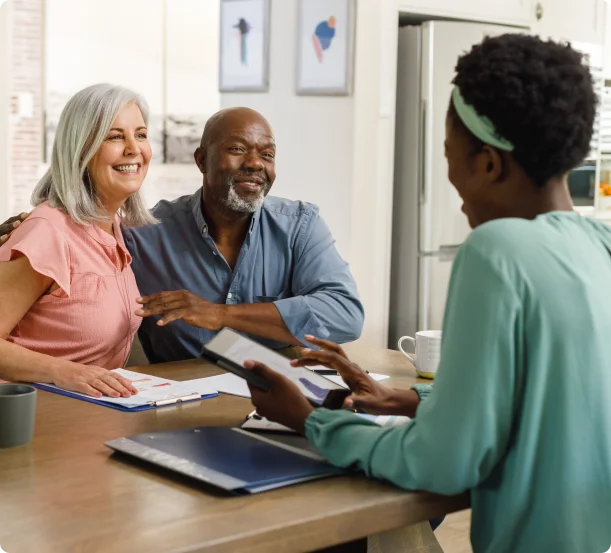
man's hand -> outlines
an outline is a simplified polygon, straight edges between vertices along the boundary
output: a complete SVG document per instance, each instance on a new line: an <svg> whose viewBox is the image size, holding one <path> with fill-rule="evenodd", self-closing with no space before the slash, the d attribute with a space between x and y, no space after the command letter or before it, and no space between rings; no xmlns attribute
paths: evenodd
<svg viewBox="0 0 611 553"><path fill-rule="evenodd" d="M10 218L6 221L0 225L0 245L7 241L10 235L21 223L23 221L29 216L29 213L21 213L20 215Z"/></svg>
<svg viewBox="0 0 611 553"><path fill-rule="evenodd" d="M134 313L142 317L157 315L162 316L156 324L163 326L173 321L181 319L191 325L205 329L215 331L227 327L242 332L289 344L300 345L300 341L291 334L275 305L270 303L236 304L229 305L213 303L186 290L161 292L136 299L143 306Z"/></svg>
<svg viewBox="0 0 611 553"><path fill-rule="evenodd" d="M138 393L138 391L129 380L119 375L101 367L82 365L76 365L62 370L58 370L53 376L53 383L58 386L67 390L85 394L98 398L104 395L115 398L122 397L126 398Z"/></svg>
<svg viewBox="0 0 611 553"><path fill-rule="evenodd" d="M256 409L258 414L271 421L277 422L295 430L301 434L305 434L305 422L314 408L296 385L287 378L261 363L253 361L245 361L244 367L261 376L269 383L270 390L265 391L249 384L252 402Z"/></svg>
<svg viewBox="0 0 611 553"><path fill-rule="evenodd" d="M139 298L135 301L142 304L142 308L138 309L135 314L142 317L147 317L155 315L161 315L158 325L162 326L174 321L181 319L191 325L210 330L219 330L225 326L224 319L225 305L221 305L210 302L186 290L166 291Z"/></svg>
<svg viewBox="0 0 611 553"><path fill-rule="evenodd" d="M292 366L299 367L322 365L336 370L341 376L350 389L352 394L344 400L344 407L352 409L359 408L371 414L388 414L414 416L419 401L417 393L413 391L400 391L389 388L378 383L369 376L367 372L354 363L350 362L342 348L335 343L310 336L305 336L309 342L321 348L320 351L306 349L302 352L303 358L291 362Z"/></svg>

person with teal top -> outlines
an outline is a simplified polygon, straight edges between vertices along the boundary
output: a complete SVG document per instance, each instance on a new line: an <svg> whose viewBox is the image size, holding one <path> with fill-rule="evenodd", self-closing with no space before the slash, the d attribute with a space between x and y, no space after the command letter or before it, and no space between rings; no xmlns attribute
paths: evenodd
<svg viewBox="0 0 611 553"><path fill-rule="evenodd" d="M445 146L450 180L462 198L463 209L473 229L454 261L444 320L441 358L434 387L420 385L409 391L394 391L373 381L334 344L310 337L313 346L296 365L323 364L339 370L353 392L344 405L374 413L407 415L415 419L401 426L380 427L346 410L314 409L290 381L253 360L244 364L270 381L270 391L251 389L253 402L261 415L305 433L315 448L336 466L361 468L369 477L383 479L409 490L422 490L449 495L470 491L472 510L471 539L474 553L604 553L611 547L611 251L611 227L574 212L567 186L567 175L589 152L597 101L592 78L580 55L569 46L525 35L511 34L486 39L459 59L447 118Z"/></svg>

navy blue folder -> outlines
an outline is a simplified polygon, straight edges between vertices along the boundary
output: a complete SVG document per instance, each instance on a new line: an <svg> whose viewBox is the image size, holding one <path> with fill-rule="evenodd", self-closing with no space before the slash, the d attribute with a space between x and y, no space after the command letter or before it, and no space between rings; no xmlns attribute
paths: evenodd
<svg viewBox="0 0 611 553"><path fill-rule="evenodd" d="M139 412L170 406L174 406L184 401L178 401L175 403L166 404L162 405L150 404L134 407L128 407L108 402L98 399L92 397L79 395L63 389L52 386L48 386L41 383L34 383L33 386L39 389L68 397L118 410L125 412ZM218 396L218 392L217 394L213 394L203 395L202 397L187 401L198 401L200 400Z"/></svg>
<svg viewBox="0 0 611 553"><path fill-rule="evenodd" d="M190 429L149 433L116 439L105 444L111 449L237 494L251 494L307 481L347 473L329 464L317 454L306 450L281 444L237 428L217 427L201 427Z"/></svg>

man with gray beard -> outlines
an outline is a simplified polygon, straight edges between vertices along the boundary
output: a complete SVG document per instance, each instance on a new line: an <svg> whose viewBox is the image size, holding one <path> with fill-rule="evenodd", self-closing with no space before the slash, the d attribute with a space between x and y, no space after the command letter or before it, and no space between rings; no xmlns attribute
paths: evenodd
<svg viewBox="0 0 611 553"><path fill-rule="evenodd" d="M338 254L331 234L314 205L267 195L275 179L275 143L270 125L259 113L245 107L221 110L207 121L199 149L194 154L196 164L203 175L203 187L194 194L171 201L162 201L152 210L160 224L124 230L125 241L133 259L132 265L141 294L141 308L135 312L144 317L139 333L140 341L150 362L164 362L196 357L204 345L223 327L229 327L249 335L265 345L278 349L290 345L306 344L305 335L313 335L340 343L358 339L363 326L363 308L347 264Z"/></svg>
<svg viewBox="0 0 611 553"><path fill-rule="evenodd" d="M204 345L223 327L233 328L277 350L290 345L308 345L305 336L312 335L339 343L357 340L362 330L364 315L355 284L347 264L338 254L331 234L314 205L267 195L274 182L276 146L270 125L262 115L248 108L229 108L214 114L206 124L200 145L193 156L203 176L203 186L192 195L158 203L152 211L160 224L122 230L126 244L132 256L132 266L142 298L136 313L144 318L138 335L150 363L173 361L197 357ZM7 236L29 214L21 214L0 225L0 245ZM126 304L126 311L137 307Z"/></svg>

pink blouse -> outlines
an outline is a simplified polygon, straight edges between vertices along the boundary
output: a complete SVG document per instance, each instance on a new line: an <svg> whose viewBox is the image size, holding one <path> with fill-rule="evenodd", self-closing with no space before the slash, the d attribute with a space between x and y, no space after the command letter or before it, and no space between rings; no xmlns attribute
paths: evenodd
<svg viewBox="0 0 611 553"><path fill-rule="evenodd" d="M114 226L114 238L94 225L86 226L77 224L67 215L45 202L33 210L31 214L11 235L8 241L0 247L0 261L10 261L20 253L26 256L35 271L54 280L59 288L49 294L41 296L31 307L8 337L9 341L34 351L75 362L112 369L122 367L128 356L133 338L142 320L133 313L139 306L135 301L139 294L131 266L131 257L125 246L117 216Z"/></svg>

